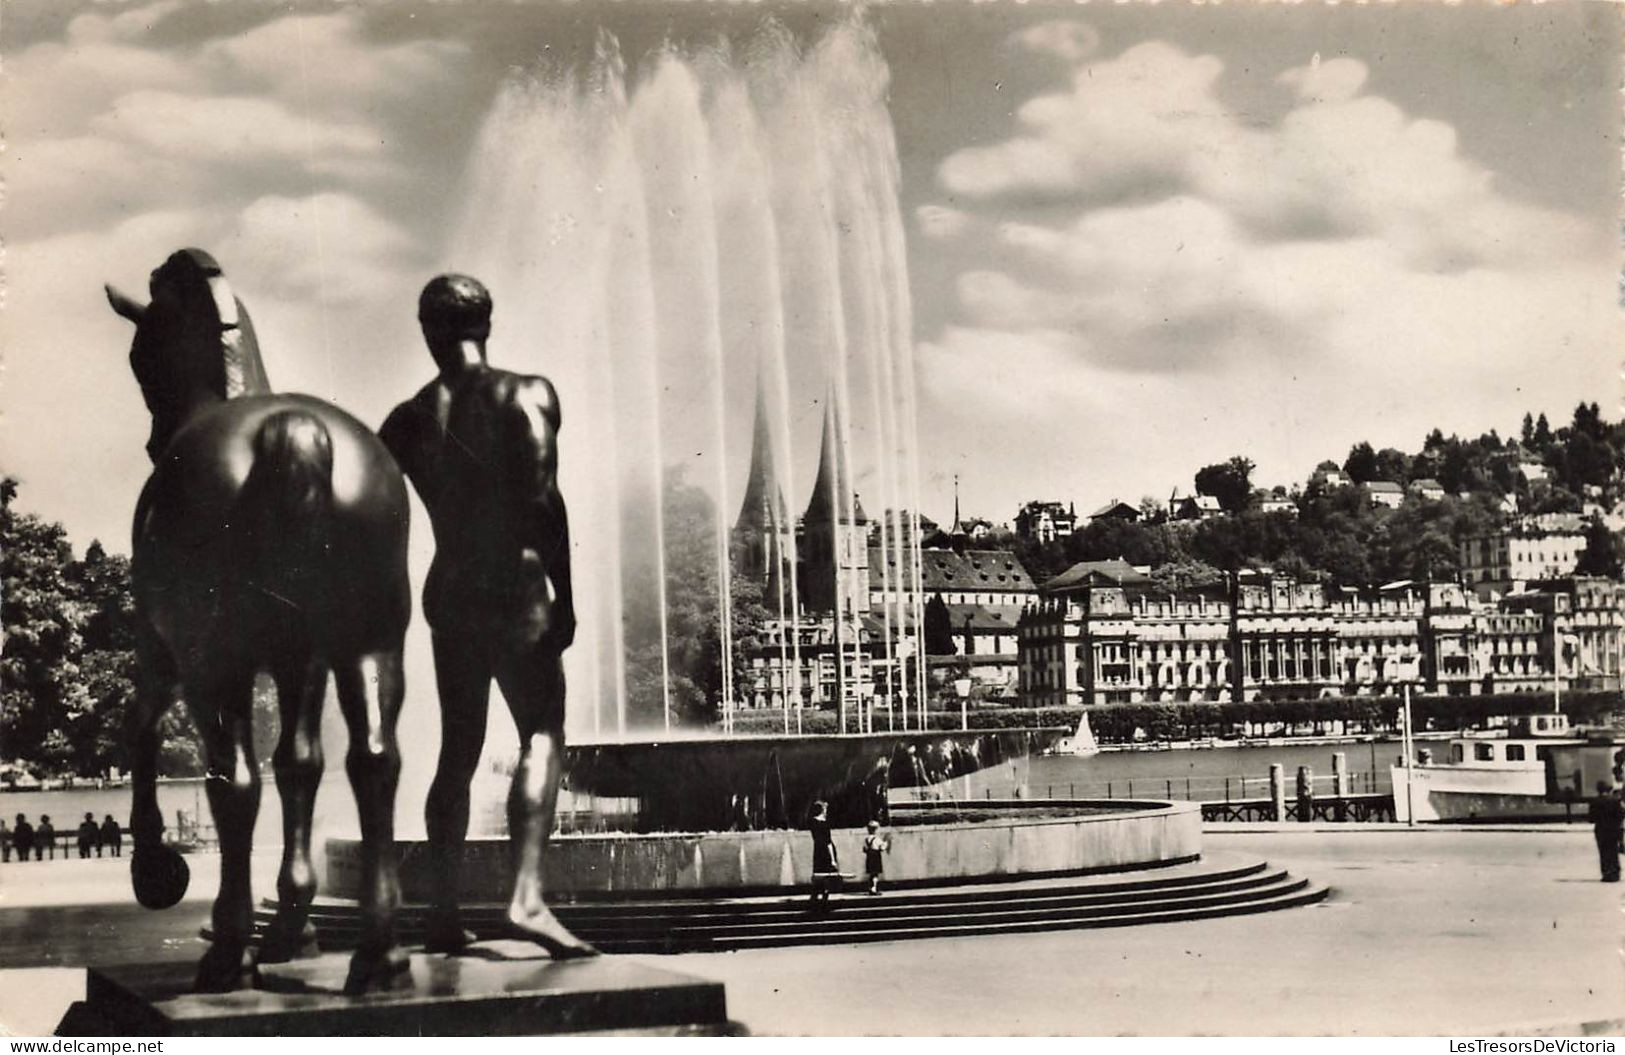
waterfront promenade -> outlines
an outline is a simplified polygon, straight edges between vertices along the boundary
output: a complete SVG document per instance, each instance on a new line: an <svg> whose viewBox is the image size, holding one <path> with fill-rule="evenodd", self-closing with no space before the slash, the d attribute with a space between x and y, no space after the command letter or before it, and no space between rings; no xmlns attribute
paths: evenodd
<svg viewBox="0 0 1625 1055"><path fill-rule="evenodd" d="M1528 829L1404 828L1389 826L1209 826L1204 837L1208 850L1259 855L1334 888L1325 904L1266 915L1119 929L656 957L651 962L727 983L730 1015L758 1034L1452 1034L1625 1028L1625 970L1620 958L1621 887L1597 883L1595 853L1587 827L1547 825ZM0 867L0 969L0 1022L17 1031L48 1031L81 988L83 963L195 957L216 875L212 857L193 857L193 897L171 913L147 913L127 903L120 862L90 860ZM261 854L255 862L263 892L277 861ZM37 867L53 877L46 885L26 877Z"/></svg>

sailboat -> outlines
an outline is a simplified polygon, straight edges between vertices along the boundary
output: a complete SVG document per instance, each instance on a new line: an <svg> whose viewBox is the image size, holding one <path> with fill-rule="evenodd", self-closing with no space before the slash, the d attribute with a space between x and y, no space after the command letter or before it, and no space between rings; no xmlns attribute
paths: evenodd
<svg viewBox="0 0 1625 1055"><path fill-rule="evenodd" d="M1098 754L1100 750L1085 713L1080 718L1079 726L1071 737L1064 738L1058 743L1055 753L1077 757L1089 757Z"/></svg>

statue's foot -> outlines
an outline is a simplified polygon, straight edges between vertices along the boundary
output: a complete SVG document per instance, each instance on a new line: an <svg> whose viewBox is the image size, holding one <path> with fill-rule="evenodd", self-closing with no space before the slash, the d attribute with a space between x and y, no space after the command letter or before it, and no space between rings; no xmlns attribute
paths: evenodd
<svg viewBox="0 0 1625 1055"><path fill-rule="evenodd" d="M352 957L344 990L345 994L350 996L411 989L414 985L410 970L410 959L406 952L398 946L391 946L383 950L358 949Z"/></svg>
<svg viewBox="0 0 1625 1055"><path fill-rule="evenodd" d="M279 914L268 927L260 942L258 959L260 963L280 963L315 958L321 954L315 925L307 918L299 922Z"/></svg>
<svg viewBox="0 0 1625 1055"><path fill-rule="evenodd" d="M453 955L460 954L478 940L478 936L462 926L460 918L455 915L434 915L427 920L425 928L425 952Z"/></svg>
<svg viewBox="0 0 1625 1055"><path fill-rule="evenodd" d="M223 993L256 988L260 982L254 950L241 940L223 940L215 939L199 962L193 990L200 993Z"/></svg>
<svg viewBox="0 0 1625 1055"><path fill-rule="evenodd" d="M556 960L577 959L597 956L601 953L592 945L576 937L560 923L550 910L544 907L537 911L527 911L515 906L510 906L507 913L507 923L512 936L539 944Z"/></svg>

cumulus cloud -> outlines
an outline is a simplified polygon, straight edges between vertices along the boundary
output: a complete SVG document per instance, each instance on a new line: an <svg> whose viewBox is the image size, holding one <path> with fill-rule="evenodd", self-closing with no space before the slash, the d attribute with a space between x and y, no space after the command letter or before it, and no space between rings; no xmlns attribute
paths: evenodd
<svg viewBox="0 0 1625 1055"><path fill-rule="evenodd" d="M935 239L951 239L963 233L969 225L969 217L963 211L946 206L927 204L919 207L916 211L916 225L927 237Z"/></svg>
<svg viewBox="0 0 1625 1055"><path fill-rule="evenodd" d="M1090 24L1076 20L1058 20L1039 23L1016 32L1011 36L1011 43L1030 52L1049 55L1074 63L1094 55L1100 46L1100 35Z"/></svg>
<svg viewBox="0 0 1625 1055"><path fill-rule="evenodd" d="M109 139L120 140L158 157L185 159L189 164L206 166L255 165L281 160L295 167L319 170L335 160L376 157L383 149L376 130L354 123L309 121L273 100L243 96L203 96L145 89L115 99L110 110L91 121L91 131Z"/></svg>
<svg viewBox="0 0 1625 1055"><path fill-rule="evenodd" d="M299 108L318 108L344 114L365 114L433 93L454 76L457 62L469 53L465 43L449 41L409 41L385 46L363 39L357 19L345 13L313 16L293 16L277 19L231 38L211 42L202 49L201 65L224 82L264 93Z"/></svg>
<svg viewBox="0 0 1625 1055"><path fill-rule="evenodd" d="M1191 56L1173 46L1154 41L1133 47L1110 61L1082 65L1072 73L1067 91L1036 96L1017 109L1019 132L1003 142L956 151L942 163L938 179L947 191L970 201L1001 203L1041 200L1083 204L1121 199L1188 183L1190 166L1200 151L1223 150L1240 130L1211 91L1224 66L1213 56Z"/></svg>
<svg viewBox="0 0 1625 1055"><path fill-rule="evenodd" d="M1080 46L1070 59L1062 25L1046 22L1013 43L1069 62L1065 82L1021 103L1006 138L951 153L937 169L938 184L953 201L916 207L917 227L936 244L948 307L943 325L920 343L929 448L953 453L968 433L1030 466L1029 477L1070 479L1097 496L1140 494L1154 465L1183 483L1195 466L1247 450L1268 479L1301 477L1303 450L1338 450L1348 426L1327 408L1348 408L1374 436L1420 434L1438 424L1480 430L1518 406L1555 406L1572 399L1579 374L1607 379L1606 354L1565 360L1577 369L1553 371L1546 354L1554 348L1617 348L1619 323L1608 307L1612 255L1606 227L1515 198L1466 150L1451 124L1412 113L1369 88L1367 65L1347 55L1276 70L1227 71L1220 59L1152 40L1102 58ZM1241 117L1226 104L1227 78L1243 75L1279 92L1278 118Z"/></svg>
<svg viewBox="0 0 1625 1055"><path fill-rule="evenodd" d="M323 193L301 197L269 195L250 203L220 236L221 254L272 294L293 301L303 300L342 305L384 295L403 286L417 261L412 239L399 226L385 219L372 206L348 194Z"/></svg>
<svg viewBox="0 0 1625 1055"><path fill-rule="evenodd" d="M1345 102L1354 97L1364 85L1369 72L1364 63L1350 57L1340 57L1323 63L1317 52L1307 66L1291 68L1278 76L1277 82L1294 88L1299 99L1309 102Z"/></svg>
<svg viewBox="0 0 1625 1055"><path fill-rule="evenodd" d="M916 213L923 234L975 243L951 283L955 309L949 321L972 332L1023 335L1052 348L1068 342L1074 362L1134 372L1219 372L1246 358L1332 360L1350 349L1328 336L1334 321L1367 308L1373 288L1407 302L1410 287L1393 276L1466 274L1488 269L1530 274L1582 256L1598 241L1572 218L1516 201L1498 192L1491 173L1463 155L1451 125L1410 115L1386 98L1365 93L1366 65L1349 57L1282 70L1274 80L1295 99L1277 122L1262 126L1241 122L1220 100L1221 61L1151 40L1104 61L1076 58L1066 90L1042 94L1020 105L1015 132L1003 141L955 152L942 163L937 176L960 206L924 205ZM1020 39L1023 45L1059 55L1059 24L1046 23Z"/></svg>
<svg viewBox="0 0 1625 1055"><path fill-rule="evenodd" d="M1490 172L1460 153L1454 129L1442 122L1412 117L1380 95L1361 94L1368 72L1364 64L1347 56L1288 69L1276 78L1297 100L1277 124L1260 128L1242 121L1223 104L1216 88L1225 68L1219 59L1151 40L1104 62L1076 63L1066 91L1038 95L1018 108L1018 132L1001 142L957 151L942 163L938 180L952 195L990 209L1040 202L1092 207L1188 193L1211 201L1263 240L1378 237L1397 243L1422 268L1463 268L1486 263L1546 263L1553 251L1565 255L1581 232L1563 217L1498 195Z"/></svg>
<svg viewBox="0 0 1625 1055"><path fill-rule="evenodd" d="M465 45L424 40L373 46L363 37L361 13L280 17L224 39L157 46L148 32L180 7L172 0L162 2L110 13L91 11L71 19L61 40L40 41L7 58L8 136L5 153L13 239L27 240L74 229L105 227L139 213L236 198L244 204L274 189L297 193L322 189L350 192L400 178L393 152L421 115L409 106L409 94L435 91L455 79Z"/></svg>

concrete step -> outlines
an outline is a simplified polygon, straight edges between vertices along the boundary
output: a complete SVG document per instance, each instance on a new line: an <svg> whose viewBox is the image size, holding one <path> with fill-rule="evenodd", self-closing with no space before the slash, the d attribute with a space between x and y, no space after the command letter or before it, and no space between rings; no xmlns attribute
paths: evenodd
<svg viewBox="0 0 1625 1055"><path fill-rule="evenodd" d="M1305 882L1299 888L1265 897L1227 901L1217 904L1176 906L1158 910L1107 916L1081 917L1071 915L1027 921L1008 921L996 917L974 923L926 927L904 932L865 930L811 931L774 938L745 937L715 947L719 949L735 949L797 945L855 943L925 938L1029 933L1058 930L1131 926L1262 913L1313 904L1325 899L1329 892L1327 887ZM653 948L639 951L656 952Z"/></svg>
<svg viewBox="0 0 1625 1055"><path fill-rule="evenodd" d="M1171 874L1163 869L1141 875L1051 877L971 887L953 885L871 897L857 892L836 896L825 911L810 913L803 891L774 898L726 898L558 904L554 911L574 932L608 952L677 952L787 945L900 940L926 937L1118 926L1269 911L1322 900L1328 890L1254 859L1219 861ZM342 948L355 944L359 920L355 904L322 898L311 914L325 947ZM466 926L483 936L503 933L503 906L481 905L464 908ZM397 918L400 937L409 944L421 939L424 907L407 905ZM261 927L272 918L269 903L257 915Z"/></svg>

